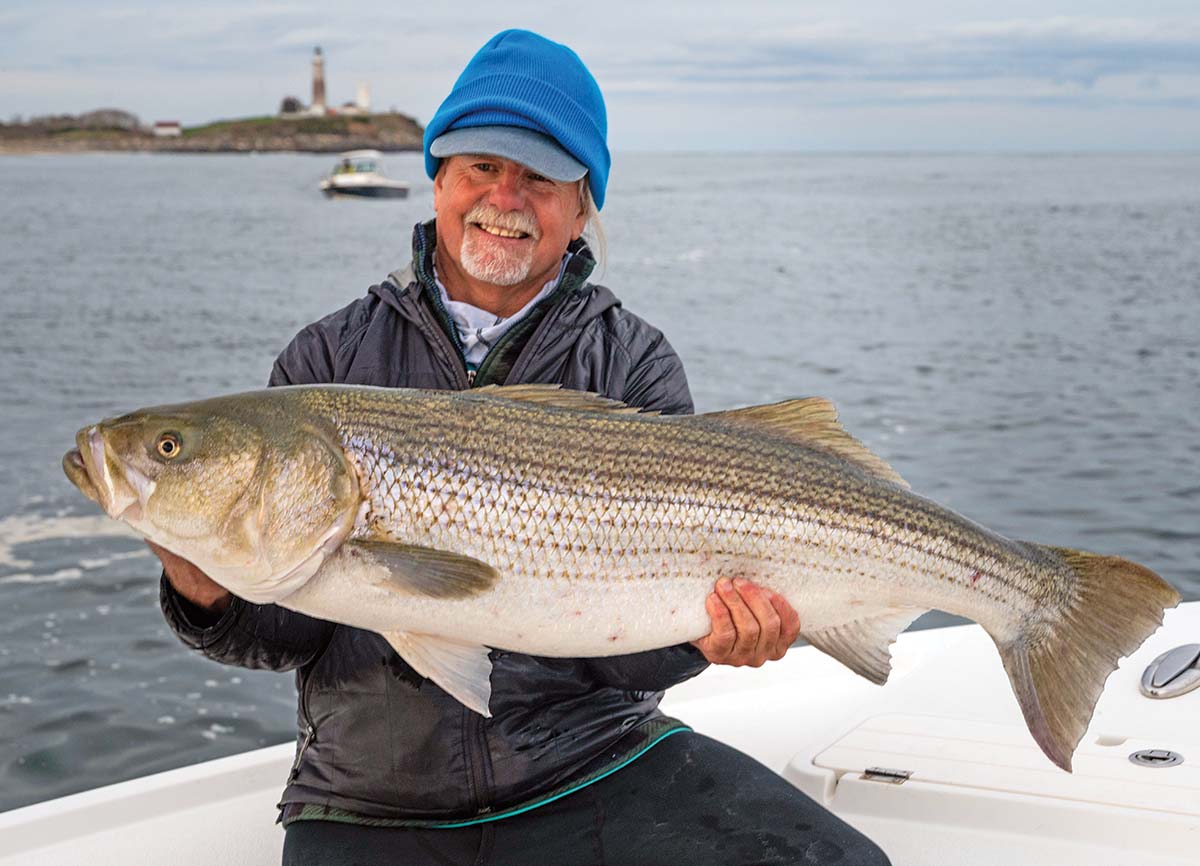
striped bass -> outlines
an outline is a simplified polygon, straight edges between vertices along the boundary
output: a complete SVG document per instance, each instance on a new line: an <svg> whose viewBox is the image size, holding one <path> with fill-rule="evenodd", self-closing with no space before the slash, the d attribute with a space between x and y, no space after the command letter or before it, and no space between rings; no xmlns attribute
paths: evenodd
<svg viewBox="0 0 1200 866"><path fill-rule="evenodd" d="M718 579L743 577L781 594L800 613L803 638L876 684L889 677L891 643L918 615L935 608L976 621L994 638L1030 731L1049 759L1067 771L1109 674L1154 631L1180 595L1152 571L1123 559L1007 539L911 492L894 470L843 430L829 401L814 398L694 416L656 416L593 395L529 385L450 392L328 385L285 387L133 412L83 429L63 461L67 477L111 516L193 563L236 596L381 633L412 667L477 712L488 714L490 647L542 656L577 657L624 654L696 640L710 631L704 602Z"/></svg>

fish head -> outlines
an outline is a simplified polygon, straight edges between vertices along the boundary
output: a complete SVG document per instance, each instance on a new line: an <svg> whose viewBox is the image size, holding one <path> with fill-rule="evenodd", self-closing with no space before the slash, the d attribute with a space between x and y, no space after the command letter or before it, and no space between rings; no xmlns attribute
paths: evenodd
<svg viewBox="0 0 1200 866"><path fill-rule="evenodd" d="M111 517L122 520L146 538L184 558L234 594L257 603L277 602L303 584L352 530L361 504L357 476L329 427L257 395L240 395L197 403L138 410L79 430L75 448L63 457L66 476Z"/></svg>

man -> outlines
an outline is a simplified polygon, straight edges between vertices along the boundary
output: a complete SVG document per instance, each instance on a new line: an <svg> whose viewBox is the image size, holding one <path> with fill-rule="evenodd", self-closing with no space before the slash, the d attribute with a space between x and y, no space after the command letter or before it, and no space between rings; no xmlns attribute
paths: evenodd
<svg viewBox="0 0 1200 866"><path fill-rule="evenodd" d="M221 663L298 672L300 736L295 763L279 806L286 831L284 863L509 864L531 866L710 863L886 863L873 845L755 761L696 733L657 710L663 690L700 672L709 663L760 665L783 654L799 632L798 616L782 598L746 582L722 580L707 602L713 632L695 644L606 659L549 659L493 650L491 719L472 712L409 668L379 635L236 599L189 564L159 549L165 567L161 601L168 621L186 643ZM596 82L573 51L526 31L505 31L488 42L469 63L426 131L426 167L434 182L436 221L415 227L412 264L342 310L304 329L281 354L271 374L272 385L330 382L453 389L496 383L555 383L671 414L692 411L682 365L662 334L625 310L607 289L586 282L595 261L581 235L604 201L609 164L604 103Z"/></svg>

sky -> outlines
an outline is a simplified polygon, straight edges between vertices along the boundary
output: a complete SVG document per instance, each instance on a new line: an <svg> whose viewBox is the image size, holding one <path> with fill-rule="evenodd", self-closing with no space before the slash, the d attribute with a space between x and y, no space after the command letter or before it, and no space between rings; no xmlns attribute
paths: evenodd
<svg viewBox="0 0 1200 866"><path fill-rule="evenodd" d="M319 44L325 53L328 101L352 101L360 81L368 85L374 110L397 109L426 122L468 59L492 34L509 27L527 27L571 46L590 67L607 97L610 146L615 150L800 150L805 151L980 150L1200 150L1200 4L1193 0L1013 0L1002 2L765 0L568 3L507 0L503 3L295 2L73 2L8 0L0 10L0 120L111 107L129 109L146 122L174 118L189 126L217 119L274 113L286 94L309 101L311 50Z"/></svg>

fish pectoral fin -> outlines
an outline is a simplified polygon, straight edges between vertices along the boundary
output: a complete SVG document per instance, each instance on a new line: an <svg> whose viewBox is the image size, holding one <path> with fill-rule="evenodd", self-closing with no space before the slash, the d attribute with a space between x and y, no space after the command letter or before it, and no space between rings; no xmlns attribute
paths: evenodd
<svg viewBox="0 0 1200 866"><path fill-rule="evenodd" d="M819 397L810 397L771 404L714 412L694 417L698 419L710 419L752 429L787 440L848 462L877 477L905 488L910 486L889 464L848 433L839 422L835 406L829 400Z"/></svg>
<svg viewBox="0 0 1200 866"><path fill-rule="evenodd" d="M490 591L499 579L499 573L491 566L481 561L455 553L420 546L400 544L383 541L354 541L344 545L348 556L362 558L369 564L381 567L388 574L382 582L386 587L402 593L442 599L459 599L473 597Z"/></svg>
<svg viewBox="0 0 1200 866"><path fill-rule="evenodd" d="M492 667L488 647L433 635L404 632L393 632L382 634L396 652L417 672L432 681L468 708L486 717L490 717L489 703L491 694L490 677Z"/></svg>
<svg viewBox="0 0 1200 866"><path fill-rule="evenodd" d="M887 680L891 669L890 646L901 632L919 616L926 612L926 608L901 607L880 609L866 614L860 619L810 632L806 630L801 635L810 643L867 679L882 686Z"/></svg>

